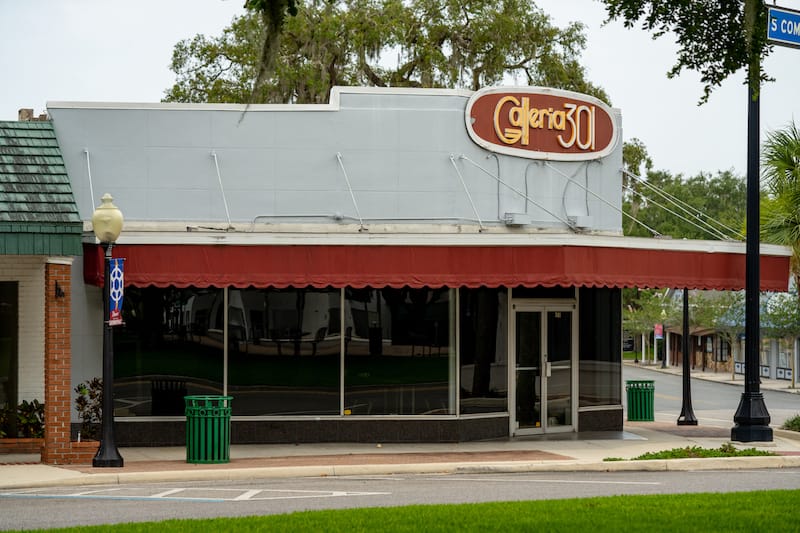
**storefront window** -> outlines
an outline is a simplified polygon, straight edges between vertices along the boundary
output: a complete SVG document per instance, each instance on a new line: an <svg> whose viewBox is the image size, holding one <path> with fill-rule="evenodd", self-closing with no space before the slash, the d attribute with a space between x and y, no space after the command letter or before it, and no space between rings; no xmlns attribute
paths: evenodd
<svg viewBox="0 0 800 533"><path fill-rule="evenodd" d="M233 338L229 352L228 394L234 397L232 415L267 415L305 416L312 415L340 415L339 383L340 378L340 291L336 289L290 289L265 289L229 290L229 327Z"/></svg>
<svg viewBox="0 0 800 533"><path fill-rule="evenodd" d="M223 291L219 289L186 289L134 288L126 288L123 312L124 326L115 328L114 339L115 363L114 374L115 416L184 415L184 395L222 394L224 362L223 341Z"/></svg>
<svg viewBox="0 0 800 533"><path fill-rule="evenodd" d="M621 355L622 349L620 340L621 326L621 290L605 288L580 288L580 350L579 407L617 405L621 404Z"/></svg>
<svg viewBox="0 0 800 533"><path fill-rule="evenodd" d="M7 409L13 410L17 406L18 350L18 282L0 282L0 414ZM16 436L16 417L0 417L0 430L10 437Z"/></svg>
<svg viewBox="0 0 800 533"><path fill-rule="evenodd" d="M233 397L233 416L337 416L342 414L409 415L455 414L455 305L449 289L380 289L347 290L345 313L342 318L339 289L248 289L228 289L227 346L227 394ZM124 312L125 325L115 330L115 392L117 416L176 416L184 414L184 395L223 394L225 369L225 292L221 289L127 288ZM344 373L344 409L341 404L342 348L345 354Z"/></svg>
<svg viewBox="0 0 800 533"><path fill-rule="evenodd" d="M460 309L460 414L508 412L507 294L507 289L487 288L470 289L462 288L459 293Z"/></svg>
<svg viewBox="0 0 800 533"><path fill-rule="evenodd" d="M793 345L794 343L793 339L783 338L778 341L778 355L777 366L783 368L790 368L791 355L793 350Z"/></svg>
<svg viewBox="0 0 800 533"><path fill-rule="evenodd" d="M761 339L760 360L760 365L765 367L769 366L771 347L771 339Z"/></svg>
<svg viewBox="0 0 800 533"><path fill-rule="evenodd" d="M344 415L432 415L455 414L455 385L454 300L451 289L408 288L396 289L388 288L378 289L367 288L345 290L344 326L345 330Z"/></svg>

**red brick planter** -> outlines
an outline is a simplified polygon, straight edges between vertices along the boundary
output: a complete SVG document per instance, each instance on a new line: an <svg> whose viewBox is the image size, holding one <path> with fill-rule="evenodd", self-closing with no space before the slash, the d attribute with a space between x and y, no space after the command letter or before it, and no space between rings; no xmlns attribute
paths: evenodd
<svg viewBox="0 0 800 533"><path fill-rule="evenodd" d="M42 447L44 442L44 438L2 438L0 441L0 454L36 454L41 453Z"/></svg>

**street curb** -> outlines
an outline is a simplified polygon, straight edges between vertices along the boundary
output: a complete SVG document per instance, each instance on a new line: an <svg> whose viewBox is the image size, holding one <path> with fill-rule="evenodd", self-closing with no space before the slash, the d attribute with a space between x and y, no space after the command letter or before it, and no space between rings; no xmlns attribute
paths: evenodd
<svg viewBox="0 0 800 533"><path fill-rule="evenodd" d="M321 477L336 477L368 475L438 474L534 473L541 472L690 471L766 469L800 468L800 456L759 456L753 457L652 460L639 461L569 462L506 462L345 465L241 468L222 470L176 471L88 474L56 480L11 483L0 486L0 490L39 488L62 486L97 485L119 485L133 483L208 481L233 481L260 478Z"/></svg>
<svg viewBox="0 0 800 533"><path fill-rule="evenodd" d="M698 374L696 370L691 373L692 378L710 382L723 384L740 387L744 387L744 378L742 375L742 380L716 379L705 374L702 372ZM677 368L673 366L668 367L668 369L663 369L658 365L643 365L624 361L622 365L627 365L632 367L650 371L678 376L682 376L682 372L671 371L669 368ZM788 385L784 387L761 387L760 391L771 391L791 394L800 395L800 387L792 388Z"/></svg>

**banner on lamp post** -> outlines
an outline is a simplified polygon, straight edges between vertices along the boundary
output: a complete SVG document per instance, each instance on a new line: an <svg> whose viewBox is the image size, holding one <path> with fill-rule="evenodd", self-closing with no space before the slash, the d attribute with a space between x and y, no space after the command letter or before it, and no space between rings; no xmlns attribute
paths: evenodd
<svg viewBox="0 0 800 533"><path fill-rule="evenodd" d="M655 324L654 327L654 338L657 339L663 339L663 325L661 324Z"/></svg>
<svg viewBox="0 0 800 533"><path fill-rule="evenodd" d="M123 304L124 290L124 258L116 258L110 260L110 279L106 281L110 283L109 288L109 311L108 324L112 326L123 324L121 312Z"/></svg>

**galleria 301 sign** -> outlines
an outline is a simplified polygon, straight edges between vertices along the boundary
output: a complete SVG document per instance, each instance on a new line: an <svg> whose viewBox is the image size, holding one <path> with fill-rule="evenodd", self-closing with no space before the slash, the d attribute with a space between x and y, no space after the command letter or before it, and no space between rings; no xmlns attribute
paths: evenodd
<svg viewBox="0 0 800 533"><path fill-rule="evenodd" d="M609 154L616 146L618 126L612 110L598 99L587 95L547 88L523 87L518 88L498 87L484 89L477 92L468 101L465 118L468 132L473 141L487 150L520 157L569 161L596 159Z"/></svg>

